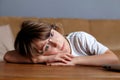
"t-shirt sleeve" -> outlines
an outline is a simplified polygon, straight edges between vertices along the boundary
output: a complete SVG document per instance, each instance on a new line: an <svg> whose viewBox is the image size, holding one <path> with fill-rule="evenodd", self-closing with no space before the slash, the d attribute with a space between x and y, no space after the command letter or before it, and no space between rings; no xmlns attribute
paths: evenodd
<svg viewBox="0 0 120 80"><path fill-rule="evenodd" d="M98 54L96 55L103 54L104 54L107 49L108 51L108 48L107 47L96 40L95 37L94 37L91 35L85 32L79 32L81 33L77 35L79 40L81 40L78 42L81 42L82 46L86 51L86 54L91 55L95 55Z"/></svg>

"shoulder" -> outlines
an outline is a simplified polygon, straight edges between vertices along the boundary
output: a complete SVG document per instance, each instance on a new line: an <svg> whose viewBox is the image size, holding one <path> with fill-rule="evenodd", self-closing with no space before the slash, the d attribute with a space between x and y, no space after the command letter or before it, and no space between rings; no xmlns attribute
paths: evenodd
<svg viewBox="0 0 120 80"><path fill-rule="evenodd" d="M76 37L83 38L94 38L92 35L86 32L82 31L77 31L79 32L72 32L66 37L68 38L72 38Z"/></svg>
<svg viewBox="0 0 120 80"><path fill-rule="evenodd" d="M78 31L80 32L73 32L68 35L67 38L70 42L76 43L77 42L81 44L81 43L84 44L91 44L97 41L95 37L94 37L90 34L86 32L82 31Z"/></svg>

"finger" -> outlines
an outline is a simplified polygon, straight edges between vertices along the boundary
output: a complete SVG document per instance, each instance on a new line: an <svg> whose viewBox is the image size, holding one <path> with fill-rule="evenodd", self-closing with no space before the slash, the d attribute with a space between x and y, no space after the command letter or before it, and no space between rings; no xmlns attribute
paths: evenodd
<svg viewBox="0 0 120 80"><path fill-rule="evenodd" d="M52 66L76 66L70 62L67 63L67 64L60 62L54 62L50 63L47 63L47 65Z"/></svg>
<svg viewBox="0 0 120 80"><path fill-rule="evenodd" d="M65 54L61 57L69 61L73 60L71 59L74 58L74 56L70 54Z"/></svg>
<svg viewBox="0 0 120 80"><path fill-rule="evenodd" d="M64 62L62 63L67 63L67 62L72 60L73 59L66 54L59 54L58 56L57 54L56 61Z"/></svg>
<svg viewBox="0 0 120 80"><path fill-rule="evenodd" d="M58 55L59 53L63 55L65 54L70 57L73 58L75 57L72 55L72 54L64 52L59 52Z"/></svg>
<svg viewBox="0 0 120 80"><path fill-rule="evenodd" d="M66 55L64 55L61 57L65 60L70 61L72 60L72 58Z"/></svg>
<svg viewBox="0 0 120 80"><path fill-rule="evenodd" d="M70 54L66 54L68 57L73 58L74 58L74 56Z"/></svg>
<svg viewBox="0 0 120 80"><path fill-rule="evenodd" d="M61 62L66 63L69 61L63 58L58 58L57 62L58 61Z"/></svg>
<svg viewBox="0 0 120 80"><path fill-rule="evenodd" d="M67 65L65 63L59 62L54 62L50 63L47 63L47 65L52 66L58 66Z"/></svg>

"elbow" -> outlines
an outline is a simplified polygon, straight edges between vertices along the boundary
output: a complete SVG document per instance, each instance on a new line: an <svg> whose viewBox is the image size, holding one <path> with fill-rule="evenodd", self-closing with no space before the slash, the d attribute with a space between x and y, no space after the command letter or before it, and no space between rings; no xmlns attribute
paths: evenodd
<svg viewBox="0 0 120 80"><path fill-rule="evenodd" d="M112 57L111 62L113 64L119 64L120 62L119 58L117 56L113 58Z"/></svg>
<svg viewBox="0 0 120 80"><path fill-rule="evenodd" d="M117 59L114 59L114 63L119 64L120 62L119 58L115 58Z"/></svg>
<svg viewBox="0 0 120 80"><path fill-rule="evenodd" d="M105 55L109 56L106 58L108 59L108 63L113 64L119 64L120 62L120 60L118 59L120 59L116 54L109 50L105 53L108 53Z"/></svg>
<svg viewBox="0 0 120 80"><path fill-rule="evenodd" d="M8 51L4 56L4 58L3 58L5 62L10 62L10 57L8 53Z"/></svg>
<svg viewBox="0 0 120 80"><path fill-rule="evenodd" d="M9 52L5 53L4 58L3 58L5 62L11 62L9 63L14 62L14 59L12 51L7 51Z"/></svg>

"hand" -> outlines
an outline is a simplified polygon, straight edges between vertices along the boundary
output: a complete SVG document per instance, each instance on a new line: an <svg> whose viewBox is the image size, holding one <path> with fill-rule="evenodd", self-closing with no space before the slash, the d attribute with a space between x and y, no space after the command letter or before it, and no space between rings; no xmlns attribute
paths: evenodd
<svg viewBox="0 0 120 80"><path fill-rule="evenodd" d="M45 57L42 55L34 55L31 59L33 63L44 63L45 61Z"/></svg>
<svg viewBox="0 0 120 80"><path fill-rule="evenodd" d="M68 61L71 61L73 57L71 54L63 53L61 52L56 54L50 55L34 55L32 58L33 63L38 63L47 62L45 63L57 62L68 63Z"/></svg>
<svg viewBox="0 0 120 80"><path fill-rule="evenodd" d="M47 56L43 56L47 58L44 58L47 60L44 62L48 63L57 62L68 63L68 61L71 61L73 57L71 54L61 53L56 54Z"/></svg>
<svg viewBox="0 0 120 80"><path fill-rule="evenodd" d="M59 62L55 62L47 63L48 66L75 66L75 64L71 61L66 62L68 63Z"/></svg>

